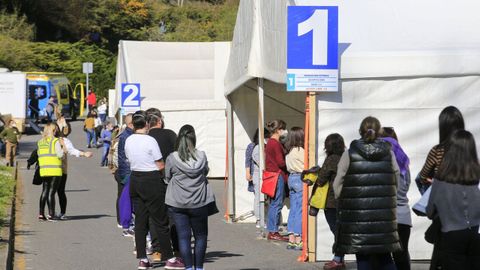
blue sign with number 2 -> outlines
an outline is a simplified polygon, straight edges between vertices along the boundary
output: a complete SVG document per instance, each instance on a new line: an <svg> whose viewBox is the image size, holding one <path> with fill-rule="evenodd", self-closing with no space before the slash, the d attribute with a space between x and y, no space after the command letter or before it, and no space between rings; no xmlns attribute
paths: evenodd
<svg viewBox="0 0 480 270"><path fill-rule="evenodd" d="M140 84L138 83L124 83L122 84L121 101L121 107L140 107L141 103L140 90Z"/></svg>

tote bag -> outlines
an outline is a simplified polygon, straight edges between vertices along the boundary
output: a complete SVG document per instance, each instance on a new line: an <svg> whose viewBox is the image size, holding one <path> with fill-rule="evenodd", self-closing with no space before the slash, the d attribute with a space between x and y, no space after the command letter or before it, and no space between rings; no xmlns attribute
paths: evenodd
<svg viewBox="0 0 480 270"><path fill-rule="evenodd" d="M326 205L326 201L329 187L329 183L328 182L323 186L316 186L316 187L312 193L312 195L310 199L310 206L314 207L318 209L324 209Z"/></svg>
<svg viewBox="0 0 480 270"><path fill-rule="evenodd" d="M279 172L275 172L263 171L263 175L262 179L263 179L262 183L261 192L270 197L273 198L275 195L277 184L278 179L280 174Z"/></svg>
<svg viewBox="0 0 480 270"><path fill-rule="evenodd" d="M428 203L430 195L431 189L431 185L423 194L419 201L417 203L416 202L412 208L413 212L419 216L426 216L426 210Z"/></svg>

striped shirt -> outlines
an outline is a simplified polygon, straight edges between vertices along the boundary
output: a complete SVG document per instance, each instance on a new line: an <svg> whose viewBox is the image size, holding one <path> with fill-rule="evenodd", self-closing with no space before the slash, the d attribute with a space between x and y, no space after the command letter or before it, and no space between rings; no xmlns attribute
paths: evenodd
<svg viewBox="0 0 480 270"><path fill-rule="evenodd" d="M442 161L444 157L445 151L445 149L444 145L440 144L435 146L430 150L424 165L420 173L421 178L425 183L427 178L434 178Z"/></svg>

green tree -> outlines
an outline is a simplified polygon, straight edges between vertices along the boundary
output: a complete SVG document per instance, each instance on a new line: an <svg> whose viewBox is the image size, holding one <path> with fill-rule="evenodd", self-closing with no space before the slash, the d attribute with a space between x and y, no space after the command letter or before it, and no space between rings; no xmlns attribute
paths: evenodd
<svg viewBox="0 0 480 270"><path fill-rule="evenodd" d="M34 26L28 23L26 16L19 16L15 13L9 14L4 11L0 11L0 35L6 36L15 39L32 41L34 38L35 29Z"/></svg>

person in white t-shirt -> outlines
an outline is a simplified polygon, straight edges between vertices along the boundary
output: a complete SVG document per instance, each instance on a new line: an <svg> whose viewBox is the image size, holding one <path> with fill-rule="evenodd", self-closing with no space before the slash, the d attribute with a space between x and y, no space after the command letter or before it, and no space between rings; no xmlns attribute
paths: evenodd
<svg viewBox="0 0 480 270"><path fill-rule="evenodd" d="M151 266L146 253L146 237L149 230L158 237L158 246L153 247L153 252L159 252L164 259L169 258L164 269L169 269L169 263L175 263L175 259L172 251L169 228L169 221L165 202L166 184L161 180L162 178L160 171L164 169L165 165L162 159L162 154L158 145L155 139L148 135L148 127L146 119L147 114L143 111L138 111L133 114L132 119L134 130L134 134L128 137L125 144L125 153L130 165L131 172L130 181L130 197L134 206L135 218L135 238L137 258L140 259L138 269L147 269Z"/></svg>
<svg viewBox="0 0 480 270"><path fill-rule="evenodd" d="M100 102L98 108L97 107L98 114L100 118L102 123L105 123L107 114L107 105L106 98L103 98Z"/></svg>
<svg viewBox="0 0 480 270"><path fill-rule="evenodd" d="M103 124L101 119L99 115L95 114L94 117L94 126L96 142L95 148L96 147L98 148L99 145L102 145L101 138L101 132L103 128Z"/></svg>

